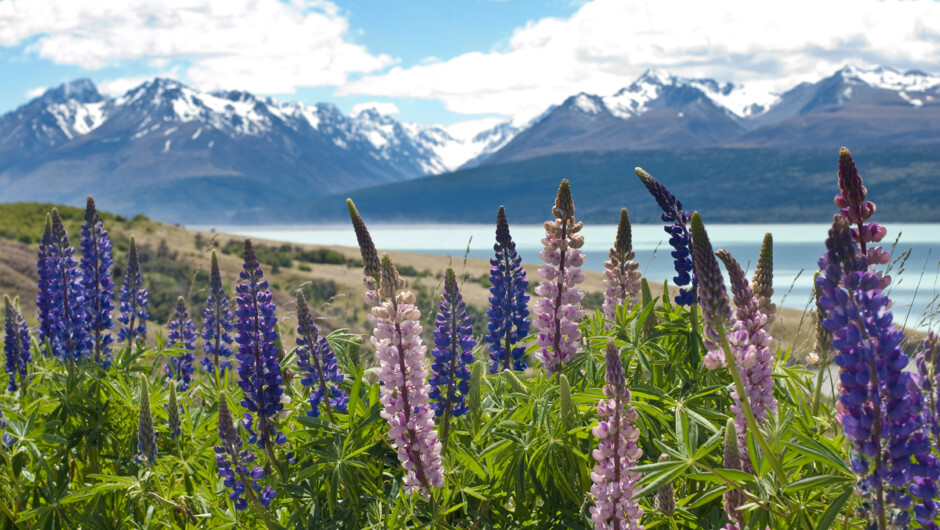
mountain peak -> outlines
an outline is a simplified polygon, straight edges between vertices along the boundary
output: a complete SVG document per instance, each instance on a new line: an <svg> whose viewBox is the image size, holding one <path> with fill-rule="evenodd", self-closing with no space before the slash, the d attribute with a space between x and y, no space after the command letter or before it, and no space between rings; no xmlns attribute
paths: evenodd
<svg viewBox="0 0 940 530"><path fill-rule="evenodd" d="M103 99L93 82L87 78L81 78L63 83L56 87L48 89L41 98L48 103L61 103L73 100L82 103L93 103L101 101Z"/></svg>
<svg viewBox="0 0 940 530"><path fill-rule="evenodd" d="M643 83L647 83L661 86L675 84L678 79L676 76L665 70L653 68L647 68L636 80L634 84Z"/></svg>

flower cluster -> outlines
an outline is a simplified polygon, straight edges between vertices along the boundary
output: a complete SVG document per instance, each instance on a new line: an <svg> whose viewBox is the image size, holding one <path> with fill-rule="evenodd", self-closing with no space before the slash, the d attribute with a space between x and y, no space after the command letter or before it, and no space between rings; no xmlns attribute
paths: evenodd
<svg viewBox="0 0 940 530"><path fill-rule="evenodd" d="M268 282L264 277L250 238L244 241L244 264L240 275L241 281L236 285L237 301L237 337L235 341L240 346L237 354L239 385L245 394L241 403L248 411L242 423L249 435L249 442L263 449L271 442L282 444L287 438L278 431L274 422L279 411L283 409L281 369L278 358L275 306ZM253 419L251 413L255 413L257 421L257 433L253 429Z"/></svg>
<svg viewBox="0 0 940 530"><path fill-rule="evenodd" d="M867 189L862 183L861 177L848 149L842 146L839 153L838 184L841 192L833 198L835 203L840 209L840 214L850 226L853 240L857 243L861 255L867 258L869 267L887 264L892 256L881 247L867 248L868 243L879 243L886 236L886 229L875 222L864 224L876 212L876 205L866 199ZM883 275L880 271L875 273L879 279L879 289L885 289L891 282L891 277Z"/></svg>
<svg viewBox="0 0 940 530"><path fill-rule="evenodd" d="M543 279L534 291L543 298L538 299L533 307L536 317L533 324L539 331L535 356L550 373L556 373L580 351L581 333L578 326L583 314L579 303L584 295L576 285L584 281L584 275L580 268L584 261L584 254L579 250L584 244L584 237L579 233L584 223L574 223L574 207L569 182L562 180L553 209L554 220L545 222L546 236L541 240L545 248L539 255L545 264L537 271Z"/></svg>
<svg viewBox="0 0 940 530"><path fill-rule="evenodd" d="M113 289L112 270L113 260L111 256L112 245L107 231L103 229L93 198L88 196L84 218L85 222L81 228L81 241L82 257L80 263L87 315L87 327L95 359L105 367L109 366L112 358L110 345L113 340L110 331L113 327Z"/></svg>
<svg viewBox="0 0 940 530"><path fill-rule="evenodd" d="M12 392L17 390L17 378L19 378L20 384L25 386L29 363L31 362L29 330L25 321L17 306L18 300L12 300L4 294L4 316L5 326L4 349L6 360L6 370L9 374L9 381L8 390Z"/></svg>
<svg viewBox="0 0 940 530"><path fill-rule="evenodd" d="M379 364L377 375L381 385L382 416L390 425L389 436L406 473L404 481L406 493L418 492L427 499L431 489L442 487L444 482L441 454L442 446L438 439L434 424L434 412L428 405L430 386L426 383L427 371L424 365L426 349L421 340L420 312L415 305L415 296L411 291L403 290L405 283L400 277L388 256L383 256L380 269L381 287L377 295L381 301L371 310L377 321L371 340L376 350L375 357Z"/></svg>
<svg viewBox="0 0 940 530"><path fill-rule="evenodd" d="M490 373L506 369L521 371L526 369L525 348L518 343L528 334L530 324L527 319L529 312L527 306L529 299L527 292L529 283L515 244L511 238L504 208L500 206L497 216L496 241L494 245L495 257L490 259L490 280L491 284L489 301L487 333L485 340L490 343Z"/></svg>
<svg viewBox="0 0 940 530"><path fill-rule="evenodd" d="M248 449L242 449L242 440L237 434L233 418L229 409L226 396L222 394L219 399L218 406L218 428L220 445L215 445L216 461L219 474L224 480L224 486L232 490L229 499L233 501L236 510L243 510L247 508L247 501L241 496L246 493L251 500L260 502L266 508L277 493L270 487L262 489L257 481L264 477L265 472L262 467L256 466L249 470L247 466L255 461L255 454ZM250 482L253 489L247 489L245 485ZM255 492L260 493L256 498Z"/></svg>
<svg viewBox="0 0 940 530"><path fill-rule="evenodd" d="M139 452L135 459L139 464L151 466L155 461L156 457L156 436L154 430L153 418L151 413L148 383L146 377L141 377L139 402L138 429L138 443L137 447Z"/></svg>
<svg viewBox="0 0 940 530"><path fill-rule="evenodd" d="M179 390L184 391L188 390L192 381L196 335L194 322L190 318L184 298L180 296L177 301L176 311L173 318L168 325L169 330L168 337L168 347L175 347L179 350L178 354L169 356L166 379L175 379L178 383Z"/></svg>
<svg viewBox="0 0 940 530"><path fill-rule="evenodd" d="M373 241L365 225L352 200L347 198L347 206L357 239L362 258L364 270L364 276L363 281L367 288L366 301L370 306L375 306L380 303L377 292L381 281L380 274L380 261Z"/></svg>
<svg viewBox="0 0 940 530"><path fill-rule="evenodd" d="M210 288L203 314L203 330L202 335L205 355L201 361L205 370L213 374L218 367L220 375L224 375L225 371L232 367L228 358L233 354L231 346L233 340L230 334L234 330L233 318L229 300L226 295L221 276L217 255L214 249L211 255L210 278Z"/></svg>
<svg viewBox="0 0 940 530"><path fill-rule="evenodd" d="M823 273L816 281L823 294L820 303L828 315L822 324L833 333L833 345L838 351L834 361L840 368L842 423L845 434L853 443L852 469L859 476L858 493L869 510L871 522L881 521L883 527L887 512L896 512L896 521L902 524L912 503L911 495L922 499L914 508L916 520L923 525L933 524L939 513L937 503L932 500L937 493L938 467L925 432L922 395L913 382L911 373L904 370L909 361L901 347L902 332L894 325L887 296L881 291L882 279L869 268L868 256L861 253L844 217L836 215L826 241L827 253L818 261Z"/></svg>
<svg viewBox="0 0 940 530"><path fill-rule="evenodd" d="M630 309L638 302L639 295L641 274L638 269L639 265L634 259L635 253L632 248L631 227L627 210L623 208L621 212L614 246L609 250L609 260L604 263L605 270L603 283L606 288L604 294L603 310L608 319L615 320L618 306L626 303Z"/></svg>
<svg viewBox="0 0 940 530"><path fill-rule="evenodd" d="M148 307L148 292L144 287L139 258L135 238L131 235L129 249L128 260L120 295L120 315L118 319L123 325L118 332L118 342L127 342L129 347L133 347L137 342L145 339L146 333L146 322L149 318Z"/></svg>
<svg viewBox="0 0 940 530"><path fill-rule="evenodd" d="M669 244L674 248L672 254L677 275L673 279L675 285L679 287L679 295L675 297L676 304L690 306L696 301L696 291L699 280L693 266L693 249L690 243L690 233L687 227L690 219L691 212L682 210L682 204L657 180L640 168L636 168L635 172L663 211L662 218L663 222L672 224L663 228L670 236ZM684 288L691 285L689 289Z"/></svg>
<svg viewBox="0 0 940 530"><path fill-rule="evenodd" d="M637 443L640 432L633 423L637 417L637 411L628 405L632 396L626 386L623 367L619 351L613 339L609 337L606 348L606 378L607 384L604 388L604 397L597 405L598 425L591 431L599 439L598 446L592 453L597 463L591 474L592 482L591 492L595 500L590 512L596 529L636 530L644 528L639 524L643 511L633 497L640 474L630 470L643 454Z"/></svg>
<svg viewBox="0 0 940 530"><path fill-rule="evenodd" d="M78 264L74 257L74 249L71 245L62 220L57 209L53 209L51 217L51 236L47 251L46 265L49 269L49 291L43 296L50 301L49 320L50 344L54 356L61 360L77 361L88 356L93 346L86 330L87 317L84 291Z"/></svg>
<svg viewBox="0 0 940 530"><path fill-rule="evenodd" d="M764 236L759 257L751 283L751 287L756 298L760 312L766 316L766 322L764 326L765 331L770 331L770 326L775 321L776 305L771 302L774 293L773 284L773 241L772 234L769 232Z"/></svg>
<svg viewBox="0 0 940 530"><path fill-rule="evenodd" d="M334 422L333 409L345 413L349 399L339 386L345 377L338 369L336 357L326 338L320 337L310 309L302 293L296 293L298 329L297 346L298 366L304 373L301 383L305 386L314 386L309 399L310 405L309 416L319 417L321 404L325 406L330 420Z"/></svg>
<svg viewBox="0 0 940 530"><path fill-rule="evenodd" d="M435 401L430 405L438 417L443 416L443 423L441 437L446 442L448 435L450 417L461 416L469 411L466 401L466 396L469 391L470 372L468 368L475 360L472 350L476 343L472 336L472 322L458 288L455 274L452 268L447 267L445 274L444 291L436 319L434 334L433 362L431 366L433 373L428 381L432 388L428 396Z"/></svg>
<svg viewBox="0 0 940 530"><path fill-rule="evenodd" d="M717 366L715 357L722 355L718 350L719 338L718 334L719 330L727 330L727 324L730 320L732 315L722 274L700 215L696 212L690 217L694 270L699 282L697 293L705 324L703 332L703 340L708 347L713 360L709 361L706 356L706 362Z"/></svg>

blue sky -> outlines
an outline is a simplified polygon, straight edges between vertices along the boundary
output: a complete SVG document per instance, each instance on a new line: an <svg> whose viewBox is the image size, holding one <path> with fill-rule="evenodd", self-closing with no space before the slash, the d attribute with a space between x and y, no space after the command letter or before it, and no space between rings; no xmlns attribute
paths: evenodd
<svg viewBox="0 0 940 530"><path fill-rule="evenodd" d="M703 2L692 0L489 1L483 0L0 0L0 112L11 110L46 88L77 77L91 77L104 93L117 94L155 75L174 77L201 90L241 89L286 100L335 103L346 112L373 102L403 121L447 124L491 115L524 120L580 91L608 96L629 83L652 66L688 77L707 77L746 85L756 99L800 81L816 81L849 62L865 66L882 65L940 73L940 1L816 0L764 3L742 0Z"/></svg>

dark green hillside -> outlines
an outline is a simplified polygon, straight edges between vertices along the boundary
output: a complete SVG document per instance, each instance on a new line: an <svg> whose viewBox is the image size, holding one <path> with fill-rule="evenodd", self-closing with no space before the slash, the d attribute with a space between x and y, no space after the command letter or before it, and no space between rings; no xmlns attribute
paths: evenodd
<svg viewBox="0 0 940 530"><path fill-rule="evenodd" d="M638 165L668 186L687 208L706 212L709 222L828 222L835 210L831 198L835 195L838 154L834 149L714 149L679 151L624 151L563 154L498 165L480 167L352 192L350 196L372 221L491 222L500 203L506 206L512 222L541 223L562 177L571 180L579 217L588 222L615 223L620 207L627 206L635 223L659 222L658 209L632 171ZM940 210L934 206L940 190L940 145L908 147L859 148L852 152L871 195L878 198L878 219L894 222L940 222ZM296 202L295 204L246 217L244 222L260 221L289 222L344 221L345 213L344 195Z"/></svg>

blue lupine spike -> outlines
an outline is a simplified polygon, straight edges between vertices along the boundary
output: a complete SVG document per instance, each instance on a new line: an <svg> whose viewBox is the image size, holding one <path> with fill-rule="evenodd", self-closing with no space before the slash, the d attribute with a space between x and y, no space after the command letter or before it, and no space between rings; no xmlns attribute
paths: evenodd
<svg viewBox="0 0 940 530"><path fill-rule="evenodd" d="M490 373L506 369L521 371L526 369L525 348L518 343L528 335L530 323L527 319L529 312L527 305L529 300L526 272L521 265L521 258L516 251L516 246L511 238L504 208L500 206L497 217L496 242L494 246L495 257L490 259L491 268L490 277L492 295L489 299L490 304L487 314L489 318L488 331L485 341L490 343Z"/></svg>
<svg viewBox="0 0 940 530"><path fill-rule="evenodd" d="M195 330L195 325L189 315L184 298L179 296L173 320L169 324L168 347L178 346L181 350L177 355L170 355L168 360L166 378L176 380L180 391L188 390L192 381L196 335Z"/></svg>
<svg viewBox="0 0 940 530"><path fill-rule="evenodd" d="M455 274L452 268L446 268L445 285L434 332L434 348L432 352L434 360L431 366L433 373L429 380L432 389L428 396L434 401L430 404L438 417L443 416L442 439L445 444L448 436L450 416L458 417L469 411L466 401L466 396L469 391L470 372L468 367L475 361L472 350L476 343L472 336L472 322L458 288Z"/></svg>
<svg viewBox="0 0 940 530"><path fill-rule="evenodd" d="M81 228L81 240L82 258L80 264L82 275L82 284L86 298L87 316L86 325L92 344L95 359L105 367L109 367L112 358L110 344L114 341L110 331L113 327L112 313L114 308L112 270L113 261L111 256L112 246L108 234L99 218L93 198L89 195L84 216L85 222Z"/></svg>
<svg viewBox="0 0 940 530"><path fill-rule="evenodd" d="M283 434L277 431L275 420L279 411L283 409L281 368L278 359L275 307L272 295L250 240L246 239L244 245L244 265L240 275L241 281L236 285L237 301L237 337L234 341L240 345L237 353L239 384L245 394L241 404L257 418L257 433L253 429L253 415L246 413L242 424L250 435L249 442L263 449L270 442L280 444L287 440Z"/></svg>
<svg viewBox="0 0 940 530"><path fill-rule="evenodd" d="M156 441L152 416L150 406L148 383L146 377L141 377L139 405L138 440L138 449L139 453L135 459L140 464L151 466L155 461L156 455Z"/></svg>
<svg viewBox="0 0 940 530"><path fill-rule="evenodd" d="M132 235L130 239L128 261L120 296L120 315L118 319L123 325L118 331L118 342L128 342L129 347L133 347L138 342L146 339L146 322L149 318L148 305L148 292L144 287L139 258L135 239Z"/></svg>
<svg viewBox="0 0 940 530"><path fill-rule="evenodd" d="M44 229L39 247L37 263L37 271L39 279L37 300L38 316L40 325L38 330L39 342L45 346L42 350L45 355L53 333L51 331L52 321L51 312L54 295L53 290L54 273L52 267L50 257L52 246L52 229L51 214L46 214Z"/></svg>
<svg viewBox="0 0 940 530"><path fill-rule="evenodd" d="M91 352L92 344L86 329L87 316L85 295L77 262L74 257L74 249L71 245L62 220L57 209L53 209L51 216L51 236L48 251L48 265L50 269L50 318L51 348L54 355L61 360L76 361L87 357Z"/></svg>
<svg viewBox="0 0 940 530"><path fill-rule="evenodd" d="M233 354L231 346L233 339L230 335L234 328L233 321L234 317L230 308L230 301L226 295L222 280L217 256L214 250L211 255L210 289L204 312L203 333L205 357L200 361L206 371L213 373L218 366L220 370L220 375L224 375L225 371L231 367L231 362L227 359Z"/></svg>
<svg viewBox="0 0 940 530"><path fill-rule="evenodd" d="M297 345L298 365L305 373L300 382L305 386L314 386L310 398L310 408L308 416L319 417L321 404L325 406L331 421L335 421L333 415L333 409L345 413L349 399L338 386L345 376L339 372L336 357L325 337L319 337L319 331L315 325L311 311L302 293L298 292L296 296L298 311L298 332Z"/></svg>
<svg viewBox="0 0 940 530"><path fill-rule="evenodd" d="M31 361L29 331L26 323L17 306L16 301L11 301L8 295L4 295L5 323L5 332L4 347L6 358L6 370L9 374L9 381L8 390L12 392L18 390L17 381L18 377L21 385L25 386L28 370L28 366Z"/></svg>

